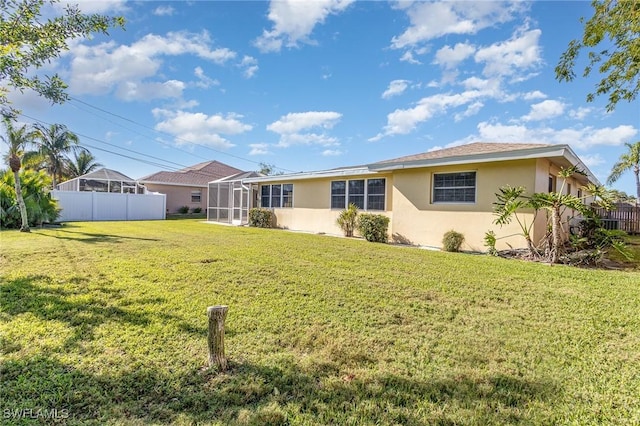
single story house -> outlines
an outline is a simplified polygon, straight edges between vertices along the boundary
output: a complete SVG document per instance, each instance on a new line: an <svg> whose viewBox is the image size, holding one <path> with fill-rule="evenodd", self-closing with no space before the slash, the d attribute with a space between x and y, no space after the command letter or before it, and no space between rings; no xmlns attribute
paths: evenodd
<svg viewBox="0 0 640 426"><path fill-rule="evenodd" d="M129 193L134 194L144 194L144 188L138 185L135 180L117 171L105 168L101 168L93 172L68 180L57 185L55 189L62 191L89 192Z"/></svg>
<svg viewBox="0 0 640 426"><path fill-rule="evenodd" d="M495 219L493 212L496 194L503 185L524 186L529 193L560 190L560 184L557 177L560 169L575 165L586 174L576 174L567 180L564 191L581 197L583 185L599 182L568 145L523 144L509 143L474 143L388 160L362 166L243 179L243 183L256 191L260 206L273 210L278 227L318 233L343 234L336 222L338 215L350 203L355 203L361 211L382 214L390 217L389 234L394 241L441 248L444 233L452 229L465 235L464 250L485 251L484 237L487 230L494 230L498 238L497 248L524 247L525 243L515 222L501 228L493 223ZM547 230L544 215L538 215L533 228L533 237L536 242L543 238ZM525 212L520 216L529 223L534 219L533 212Z"/></svg>
<svg viewBox="0 0 640 426"><path fill-rule="evenodd" d="M149 175L138 180L138 184L143 185L148 191L166 194L166 203L167 212L178 212L180 208L185 206L192 210L199 207L204 213L207 208L207 188L210 181L242 173L242 171L233 167L217 161L207 161L174 172L162 171Z"/></svg>

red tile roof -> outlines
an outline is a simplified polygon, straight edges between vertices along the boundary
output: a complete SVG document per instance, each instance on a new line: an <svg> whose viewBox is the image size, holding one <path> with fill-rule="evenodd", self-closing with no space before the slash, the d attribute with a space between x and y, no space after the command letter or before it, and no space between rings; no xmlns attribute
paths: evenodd
<svg viewBox="0 0 640 426"><path fill-rule="evenodd" d="M161 183L166 184L204 186L208 184L208 182L239 173L243 171L214 160L197 164L174 172L163 171L155 173L139 179L139 183Z"/></svg>

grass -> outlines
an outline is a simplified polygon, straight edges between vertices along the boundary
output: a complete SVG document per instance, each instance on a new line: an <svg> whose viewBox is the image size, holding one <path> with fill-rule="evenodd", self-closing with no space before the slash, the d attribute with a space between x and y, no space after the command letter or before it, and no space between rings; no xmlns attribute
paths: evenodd
<svg viewBox="0 0 640 426"><path fill-rule="evenodd" d="M72 424L359 425L486 424L640 424L640 314L640 272L577 269L467 254L433 252L330 237L271 230L228 227L185 221L79 223L25 233L1 231L0 282L0 405L4 424L46 423L45 415L55 409L61 423ZM231 367L225 374L206 368L206 307L219 304L229 305L225 344Z"/></svg>

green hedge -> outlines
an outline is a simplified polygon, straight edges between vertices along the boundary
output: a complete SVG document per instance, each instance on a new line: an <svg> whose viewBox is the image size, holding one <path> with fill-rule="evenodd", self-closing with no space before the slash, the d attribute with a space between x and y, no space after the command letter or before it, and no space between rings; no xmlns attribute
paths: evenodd
<svg viewBox="0 0 640 426"><path fill-rule="evenodd" d="M273 222L273 214L271 210L264 208L252 208L249 212L249 226L253 227L266 228L272 228Z"/></svg>
<svg viewBox="0 0 640 426"><path fill-rule="evenodd" d="M388 239L388 226L390 219L385 215L364 213L359 215L357 223L359 233L368 241L386 243Z"/></svg>

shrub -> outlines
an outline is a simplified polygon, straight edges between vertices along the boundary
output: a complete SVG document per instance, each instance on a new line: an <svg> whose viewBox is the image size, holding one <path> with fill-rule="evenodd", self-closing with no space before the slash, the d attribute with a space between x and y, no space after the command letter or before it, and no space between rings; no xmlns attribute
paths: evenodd
<svg viewBox="0 0 640 426"><path fill-rule="evenodd" d="M187 214L189 211L189 207L187 206L182 206L177 209L177 211L178 213L183 214Z"/></svg>
<svg viewBox="0 0 640 426"><path fill-rule="evenodd" d="M202 212L202 208L201 207L197 207L193 209L192 212L198 214L196 213L200 213Z"/></svg>
<svg viewBox="0 0 640 426"><path fill-rule="evenodd" d="M48 189L51 184L51 181L44 171L23 170L20 174L21 185L24 199L27 210L28 221L30 226L40 225L44 222L54 222L59 216L59 209L56 201L52 199ZM20 228L21 224L21 219L15 195L14 174L9 170L4 173L0 179L0 228Z"/></svg>
<svg viewBox="0 0 640 426"><path fill-rule="evenodd" d="M249 210L249 226L253 227L264 228L272 228L273 220L273 214L271 210L264 208L253 208Z"/></svg>
<svg viewBox="0 0 640 426"><path fill-rule="evenodd" d="M464 241L464 235L453 230L450 230L444 234L442 242L444 250L450 252L456 252L460 251L460 249Z"/></svg>
<svg viewBox="0 0 640 426"><path fill-rule="evenodd" d="M496 244L497 240L495 232L492 230L490 230L485 233L484 240L484 244L488 249L488 254L494 256L498 256L498 252L496 248Z"/></svg>
<svg viewBox="0 0 640 426"><path fill-rule="evenodd" d="M343 210L337 218L336 222L343 232L346 237L352 237L357 224L358 208L355 204L351 203L347 209Z"/></svg>
<svg viewBox="0 0 640 426"><path fill-rule="evenodd" d="M389 218L386 216L378 214L370 214L367 213L359 215L357 222L357 228L361 235L368 241L386 243L388 239L388 230Z"/></svg>

